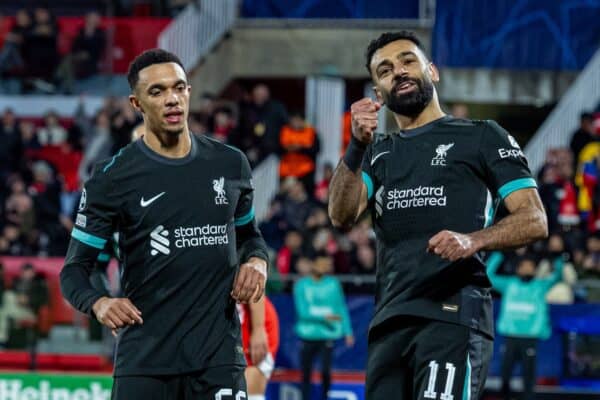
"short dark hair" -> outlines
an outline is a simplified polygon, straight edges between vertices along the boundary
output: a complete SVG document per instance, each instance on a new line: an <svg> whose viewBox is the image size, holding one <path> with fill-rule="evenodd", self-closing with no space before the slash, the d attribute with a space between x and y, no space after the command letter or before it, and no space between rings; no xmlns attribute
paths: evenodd
<svg viewBox="0 0 600 400"><path fill-rule="evenodd" d="M130 63L128 71L127 77L131 90L134 90L139 80L139 72L145 68L155 64L170 63L176 63L185 71L183 64L179 58L174 54L162 49L157 48L144 51L139 55Z"/></svg>
<svg viewBox="0 0 600 400"><path fill-rule="evenodd" d="M414 33L410 31L403 30L398 32L386 32L382 34L377 38L371 41L368 46L365 54L366 58L366 68L371 76L370 64L373 56L376 51L381 48L392 42L400 40L408 40L414 43L420 50L424 52L424 50L421 42Z"/></svg>
<svg viewBox="0 0 600 400"><path fill-rule="evenodd" d="M517 262L516 264L517 266L524 262L531 262L537 265L538 261L538 257L532 253L526 253L518 257L517 258Z"/></svg>
<svg viewBox="0 0 600 400"><path fill-rule="evenodd" d="M582 112L580 115L580 121L582 122L587 120L588 121L592 121L594 118L593 114L589 112Z"/></svg>

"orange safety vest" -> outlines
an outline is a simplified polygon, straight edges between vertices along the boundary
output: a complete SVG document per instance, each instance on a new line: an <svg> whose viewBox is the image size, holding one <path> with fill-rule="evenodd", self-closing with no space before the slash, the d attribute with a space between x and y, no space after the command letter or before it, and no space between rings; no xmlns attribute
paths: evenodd
<svg viewBox="0 0 600 400"><path fill-rule="evenodd" d="M286 177L290 176L297 177L302 177L314 171L315 167L314 161L310 156L296 152L287 152L281 157L279 171L281 177ZM292 145L296 145L305 148L310 148L315 144L316 138L316 132L311 126L307 126L302 130L295 130L287 125L282 128L280 135L280 143L283 148Z"/></svg>

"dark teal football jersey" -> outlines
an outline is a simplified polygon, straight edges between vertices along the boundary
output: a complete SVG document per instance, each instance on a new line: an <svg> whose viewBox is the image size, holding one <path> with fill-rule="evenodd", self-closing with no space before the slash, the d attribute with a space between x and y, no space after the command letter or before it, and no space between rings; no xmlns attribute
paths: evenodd
<svg viewBox="0 0 600 400"><path fill-rule="evenodd" d="M515 190L536 187L523 153L515 139L493 121L471 121L446 116L421 127L387 135L376 135L375 141L368 147L362 166L362 175L368 191L369 206L376 235L377 257L376 309L371 328L393 316L410 315L462 324L492 335L493 330L490 288L481 254L454 263L426 251L429 239L442 230L469 233L483 229L492 223L495 208L499 202Z"/></svg>
<svg viewBox="0 0 600 400"><path fill-rule="evenodd" d="M207 138L193 136L190 154L183 158L174 159L161 156L150 149L140 139L127 146L111 159L98 165L91 179L86 183L61 279L64 296L81 311L91 313L91 307L101 294L87 287L79 278L83 270L109 243L113 232L118 232L121 268L121 291L142 313L143 325L133 325L122 329L118 335L115 360L115 376L179 374L219 365L244 364L239 325L234 302L230 295L238 265L240 248L244 246L237 232L250 226L256 248L245 251L245 258L255 255L266 259L265 246L254 219L251 171L246 157L238 150Z"/></svg>

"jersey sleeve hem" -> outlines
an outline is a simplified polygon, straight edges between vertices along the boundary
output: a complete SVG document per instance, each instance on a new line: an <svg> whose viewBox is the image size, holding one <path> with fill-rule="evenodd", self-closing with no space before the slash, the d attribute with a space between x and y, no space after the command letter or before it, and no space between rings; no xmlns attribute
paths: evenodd
<svg viewBox="0 0 600 400"><path fill-rule="evenodd" d="M105 247L107 240L96 236L92 234L87 233L76 228L73 228L71 235L73 238L91 247L102 250Z"/></svg>
<svg viewBox="0 0 600 400"><path fill-rule="evenodd" d="M537 183L533 178L527 177L529 178L522 178L513 180L505 184L499 188L498 193L501 198L504 199L510 194L518 190L528 188L537 188Z"/></svg>
<svg viewBox="0 0 600 400"><path fill-rule="evenodd" d="M364 171L362 171L362 178L367 188L367 196L368 200L370 200L373 194L374 187L373 182L370 176Z"/></svg>
<svg viewBox="0 0 600 400"><path fill-rule="evenodd" d="M253 220L255 216L254 206L249 211L248 213L241 217L235 219L234 222L235 226L242 226L247 224Z"/></svg>

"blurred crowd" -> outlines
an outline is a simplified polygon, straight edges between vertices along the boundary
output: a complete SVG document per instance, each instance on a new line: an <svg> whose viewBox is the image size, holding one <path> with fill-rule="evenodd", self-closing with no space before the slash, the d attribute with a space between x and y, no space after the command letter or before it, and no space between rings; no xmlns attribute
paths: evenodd
<svg viewBox="0 0 600 400"><path fill-rule="evenodd" d="M89 12L85 17L83 25L74 39L67 54L61 55L59 51L59 28L56 18L47 7L38 6L31 11L27 9L21 9L16 12L13 26L4 39L4 43L0 51L0 79L17 78L21 85L21 92L26 93L36 91L46 93L71 93L76 79L84 79L99 73L106 46L106 31L100 27L100 14L93 11Z"/></svg>

